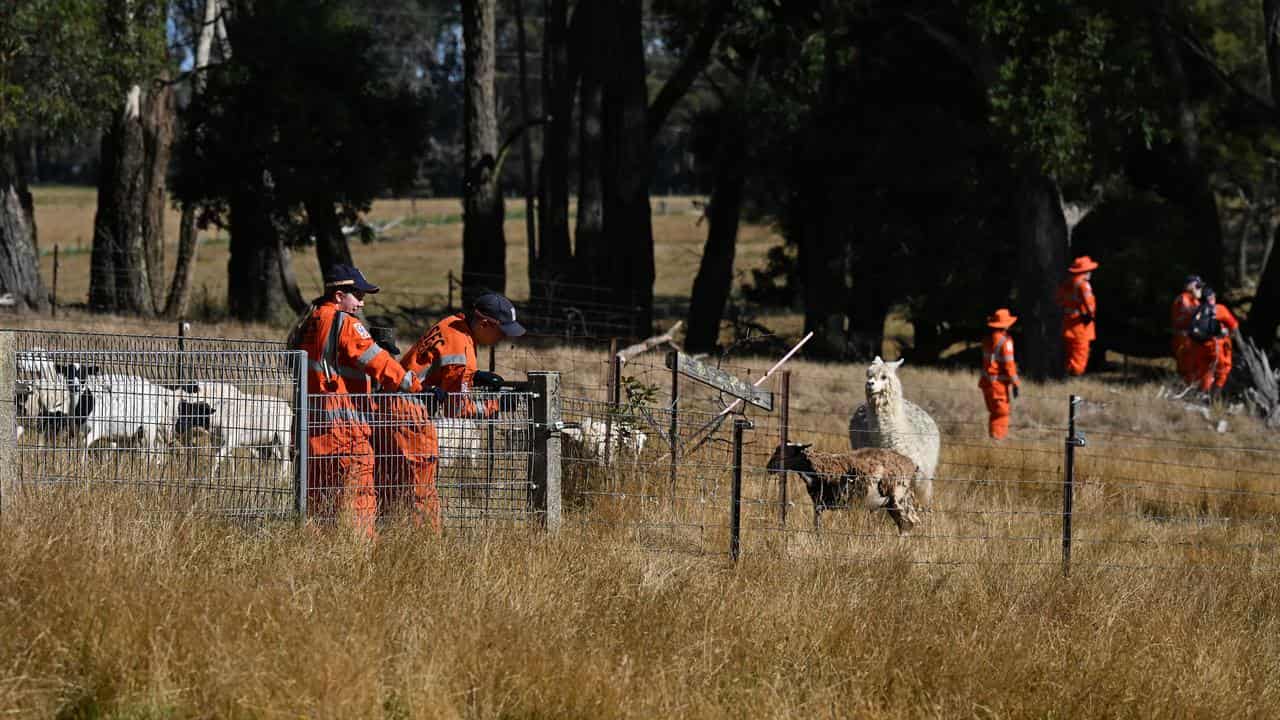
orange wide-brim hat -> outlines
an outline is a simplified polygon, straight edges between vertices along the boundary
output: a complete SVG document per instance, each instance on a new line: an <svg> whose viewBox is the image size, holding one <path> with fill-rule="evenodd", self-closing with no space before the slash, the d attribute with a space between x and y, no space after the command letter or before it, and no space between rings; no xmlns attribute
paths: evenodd
<svg viewBox="0 0 1280 720"><path fill-rule="evenodd" d="M1012 315L1007 308L1000 308L993 314L988 317L986 323L988 327L999 329L1004 329L1010 327L1017 321L1017 317Z"/></svg>
<svg viewBox="0 0 1280 720"><path fill-rule="evenodd" d="M1068 269L1068 273L1081 273L1091 271L1099 267L1098 263L1093 260L1087 255L1083 255L1076 258Z"/></svg>

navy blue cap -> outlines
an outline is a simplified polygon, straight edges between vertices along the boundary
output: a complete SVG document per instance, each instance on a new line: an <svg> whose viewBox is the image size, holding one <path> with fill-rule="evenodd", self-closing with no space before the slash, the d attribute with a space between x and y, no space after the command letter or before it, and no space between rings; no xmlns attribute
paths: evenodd
<svg viewBox="0 0 1280 720"><path fill-rule="evenodd" d="M1211 296L1217 297L1213 288L1206 286L1202 287L1202 292L1201 297L1206 299Z"/></svg>
<svg viewBox="0 0 1280 720"><path fill-rule="evenodd" d="M1186 276L1184 281L1184 285L1195 283L1198 286L1203 286L1204 282L1200 276L1193 274Z"/></svg>
<svg viewBox="0 0 1280 720"><path fill-rule="evenodd" d="M379 287L368 282L357 268L349 265L340 264L331 267L325 274L324 285L326 290L358 291L371 294L379 292Z"/></svg>
<svg viewBox="0 0 1280 720"><path fill-rule="evenodd" d="M516 309L510 300L497 293L485 293L476 299L473 306L477 312L498 322L503 333L509 337L517 337L525 334L526 330L516 319Z"/></svg>

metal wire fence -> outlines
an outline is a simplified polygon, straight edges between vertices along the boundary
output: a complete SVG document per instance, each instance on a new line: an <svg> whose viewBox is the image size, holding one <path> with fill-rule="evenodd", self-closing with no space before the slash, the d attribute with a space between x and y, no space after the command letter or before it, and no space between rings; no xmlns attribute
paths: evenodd
<svg viewBox="0 0 1280 720"><path fill-rule="evenodd" d="M439 519L449 529L548 520L553 464L560 469L566 521L572 527L624 534L648 549L705 554L779 553L789 557L937 565L1060 565L1069 539L1072 568L1214 570L1241 566L1268 573L1280 565L1280 440L1225 407L1203 409L1160 397L1092 390L1077 404L1073 434L1064 396L1023 399L1015 411L1011 440L990 441L976 380L903 376L906 396L931 414L941 432L942 448L930 500L921 500L921 520L909 535L900 535L882 507L868 512L852 501L823 514L820 530L813 521L814 504L804 477L769 467L769 459L783 440L812 443L817 451L838 452L850 448L849 416L863 398L861 375L844 367L812 365L764 383L777 399L775 411L724 412L732 400L713 388L679 377L655 352L618 364L606 343L585 341L551 350L499 348L492 366L507 378L553 364L565 374L554 392L518 381L502 392L451 397L441 405L426 397L375 395L352 400L350 420L364 428L365 449L322 452L301 438L327 434L331 407L319 396L298 404L302 378L294 355L271 343L22 331L9 335L19 433L6 493L75 484L142 489L174 506L242 517L292 517L301 506L320 517L328 486L312 468L322 455L363 456L375 513L388 518L429 505L422 479L434 479ZM720 362L720 368L743 378L759 377L765 368ZM1068 473L1068 439L1082 435L1072 457ZM790 412L802 396L806 413ZM739 417L752 423L734 434Z"/></svg>
<svg viewBox="0 0 1280 720"><path fill-rule="evenodd" d="M123 488L169 507L243 518L280 518L293 514L297 471L292 459L295 443L292 401L302 376L297 354L279 350L176 351L138 348L139 338L125 339L128 350L50 349L35 344L52 338L19 334L14 360L15 463L8 497L58 487L91 485L97 489ZM86 343L107 344L105 338L91 336ZM63 346L74 345L75 336L61 337Z"/></svg>
<svg viewBox="0 0 1280 720"><path fill-rule="evenodd" d="M0 332L0 428L0 498L10 505L25 495L72 487L101 492L124 490L149 507L255 520L305 517L320 522L337 516L341 504L367 508L370 520L416 510L434 524L456 528L547 519L546 483L537 483L535 453L546 449L535 434L535 412L546 412L547 392L537 393L529 382L508 383L502 391L455 394L442 399L404 394L306 396L305 355L273 343L31 331Z"/></svg>

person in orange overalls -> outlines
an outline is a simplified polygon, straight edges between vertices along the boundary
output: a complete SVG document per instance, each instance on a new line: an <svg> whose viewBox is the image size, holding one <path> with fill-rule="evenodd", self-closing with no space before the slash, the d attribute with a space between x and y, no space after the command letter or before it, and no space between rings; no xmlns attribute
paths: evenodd
<svg viewBox="0 0 1280 720"><path fill-rule="evenodd" d="M1073 376L1079 376L1084 374L1089 358L1090 344L1097 338L1094 323L1096 312L1096 303L1090 283L1091 273L1099 265L1088 256L1081 256L1076 258L1068 270L1070 277L1059 286L1057 302L1063 309L1064 315L1062 336L1064 341L1066 374Z"/></svg>
<svg viewBox="0 0 1280 720"><path fill-rule="evenodd" d="M508 299L496 293L486 293L476 299L470 312L460 313L443 319L427 331L400 360L405 367L422 376L425 382L438 386L451 393L466 393L475 385L477 380L490 380L489 374L477 371L477 347L495 344L505 337L520 337L526 330L516 319L516 310ZM450 414L461 415L477 414L477 409L467 403L455 408L450 408Z"/></svg>
<svg viewBox="0 0 1280 720"><path fill-rule="evenodd" d="M371 538L375 535L376 497L373 478L374 456L370 441L371 431L361 410L363 404L355 395L367 393L371 385L388 391L421 392L422 382L373 341L368 331L355 315L364 305L363 297L380 289L366 280L357 268L337 264L325 276L325 294L313 302L310 309L290 334L289 347L306 351L308 392L314 398L308 410L308 514L323 518L345 517L361 532Z"/></svg>
<svg viewBox="0 0 1280 720"><path fill-rule="evenodd" d="M1188 385L1196 381L1194 343L1190 340L1188 332L1192 317L1200 302L1203 282L1198 275L1188 275L1184 282L1184 289L1174 300L1171 307L1172 349L1178 373Z"/></svg>
<svg viewBox="0 0 1280 720"><path fill-rule="evenodd" d="M378 499L379 515L386 517L407 509L411 521L418 526L428 525L438 535L441 530L441 508L436 483L439 454L437 434L430 416L430 408L448 396L442 389L428 385L423 388L433 392L431 397L398 394L378 396L375 400L378 406L374 414L376 419L372 426L372 444L375 454L374 481ZM371 334L383 349L395 357L401 353L395 342L393 328L375 328Z"/></svg>
<svg viewBox="0 0 1280 720"><path fill-rule="evenodd" d="M1008 436L1011 398L1017 398L1020 385L1014 353L1014 343L1007 330L1018 320L1005 308L1000 308L985 322L992 332L982 341L983 357L983 374L978 385L982 390L989 414L989 436L994 439L1004 439Z"/></svg>
<svg viewBox="0 0 1280 720"><path fill-rule="evenodd" d="M443 319L427 331L401 358L402 365L429 384L449 393L466 393L476 385L487 386L498 376L477 369L477 346L497 344L502 338L522 336L526 331L516 320L516 310L507 298L495 293L487 293L476 299L470 312L457 314ZM398 405L391 408L395 431L389 454L403 459L387 459L388 467L399 467L401 483L411 485L415 517L426 518L438 532L440 525L440 506L436 480L436 462L428 465L413 460L429 451L434 456L439 455L438 439L433 425L418 418L419 409L407 406L397 398ZM499 408L492 402L482 410L464 398L457 398L439 411L446 415L458 417L494 416Z"/></svg>
<svg viewBox="0 0 1280 720"><path fill-rule="evenodd" d="M1239 327L1239 323L1229 309L1217 303L1214 289L1206 287L1202 291L1203 303L1211 306L1218 323L1218 333L1207 340L1196 342L1196 372L1199 389L1206 393L1219 394L1226 383L1231 371L1233 362L1233 351L1231 335Z"/></svg>

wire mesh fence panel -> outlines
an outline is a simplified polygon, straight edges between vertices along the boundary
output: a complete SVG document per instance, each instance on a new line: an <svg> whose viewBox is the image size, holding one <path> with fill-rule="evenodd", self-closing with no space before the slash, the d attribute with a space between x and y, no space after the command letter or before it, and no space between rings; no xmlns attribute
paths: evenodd
<svg viewBox="0 0 1280 720"><path fill-rule="evenodd" d="M538 512L530 497L534 486L531 474L534 447L532 393L524 391L454 393L439 401L432 394L315 395L309 398L308 518L323 522L345 512L366 523L404 519L438 528L470 528L484 525L528 523Z"/></svg>
<svg viewBox="0 0 1280 720"><path fill-rule="evenodd" d="M87 340L70 333L55 339L43 334L17 333L15 357L16 470L8 498L55 487L85 487L105 493L112 489L126 489L154 508L187 510L246 518L271 518L292 515L296 490L294 396L302 377L297 353L267 349L180 352L166 349L163 338L148 348L145 338L124 337L118 343L128 349L95 350L84 347L111 343L98 335ZM48 349L52 339L70 350Z"/></svg>

